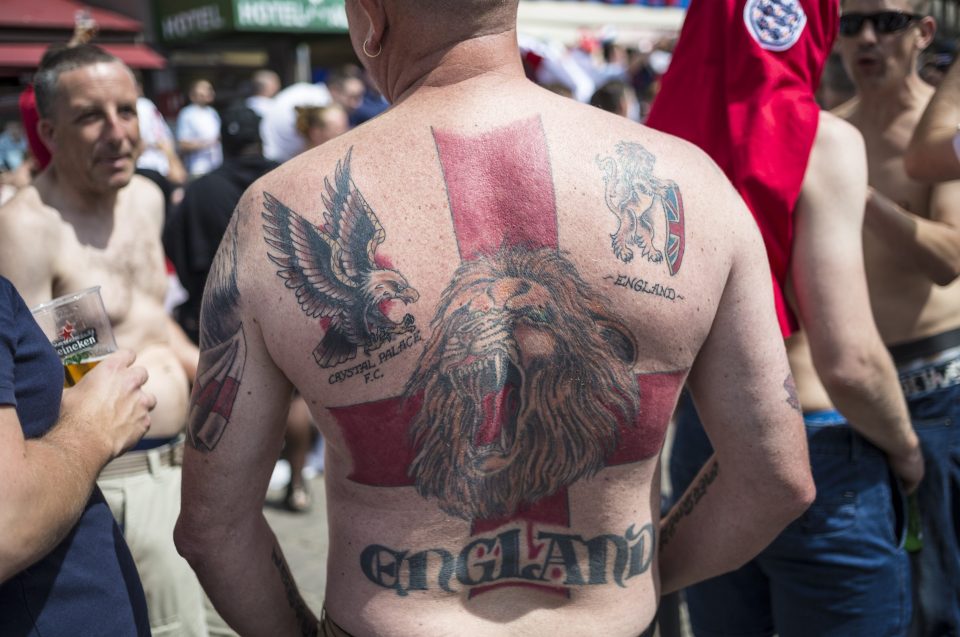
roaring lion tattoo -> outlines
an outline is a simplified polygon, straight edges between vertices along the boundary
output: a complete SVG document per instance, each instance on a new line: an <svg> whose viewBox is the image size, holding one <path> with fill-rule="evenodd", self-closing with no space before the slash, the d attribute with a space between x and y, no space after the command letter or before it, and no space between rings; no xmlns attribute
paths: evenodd
<svg viewBox="0 0 960 637"><path fill-rule="evenodd" d="M570 261L553 249L502 248L499 253L462 264L443 295L432 324L432 334L407 389L407 396L423 395L422 405L410 428L416 455L408 470L422 496L436 498L443 511L466 520L485 519L511 515L522 505L540 500L577 481L595 475L618 445L619 425L636 423L641 399L633 368L638 348L624 324L607 310L610 303L589 288Z"/></svg>

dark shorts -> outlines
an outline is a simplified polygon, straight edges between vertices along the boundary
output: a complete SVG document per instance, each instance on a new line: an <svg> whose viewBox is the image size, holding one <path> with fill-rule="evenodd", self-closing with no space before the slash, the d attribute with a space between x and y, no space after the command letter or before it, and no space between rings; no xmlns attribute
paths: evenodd
<svg viewBox="0 0 960 637"><path fill-rule="evenodd" d="M854 636L901 637L907 633L911 609L909 557L902 547L905 528L904 497L889 470L884 453L852 430L839 413L831 411L804 415L812 470L817 489L816 501L801 518L789 525L766 549L742 568L685 589L693 633L699 637L767 637L777 633L782 637L849 637ZM670 467L671 480L678 494L690 483L712 451L690 399L685 397L677 413L677 431Z"/></svg>
<svg viewBox="0 0 960 637"><path fill-rule="evenodd" d="M914 428L920 440L926 466L925 476L917 492L922 531L922 549L912 556L914 571L915 613L913 634L919 637L960 637L960 329L889 348L896 363Z"/></svg>

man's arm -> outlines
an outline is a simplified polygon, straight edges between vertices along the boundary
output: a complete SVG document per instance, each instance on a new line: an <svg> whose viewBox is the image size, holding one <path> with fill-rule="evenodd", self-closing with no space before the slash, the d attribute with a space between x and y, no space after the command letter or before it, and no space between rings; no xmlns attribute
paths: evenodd
<svg viewBox="0 0 960 637"><path fill-rule="evenodd" d="M201 316L201 359L193 395L188 430L190 441L184 458L181 514L175 532L177 547L197 573L204 588L223 618L243 636L317 635L317 619L302 600L277 541L261 512L271 472L281 449L292 387L269 355L252 309L258 301L246 298L245 273L238 263L255 261L253 257L238 260L237 253L244 254L244 226L255 232L258 211L253 197L248 193L239 205L218 252L207 283Z"/></svg>
<svg viewBox="0 0 960 637"><path fill-rule="evenodd" d="M882 341L872 315L864 267L862 243L863 202L865 194L867 170L863 138L850 124L824 113L796 209L796 224L791 276L798 314L809 341L814 367L830 398L855 430L886 452L892 467L908 491L913 491L923 477L923 462L918 439L913 430L891 358Z"/></svg>
<svg viewBox="0 0 960 637"><path fill-rule="evenodd" d="M758 230L736 193L727 185L729 192L718 205L739 208L724 240L734 248L733 262L711 331L694 364L688 382L706 430L716 452L669 515L662 521L659 560L662 593L667 593L739 567L763 549L790 522L810 505L816 493L810 473L805 433L800 415L790 403L792 380L774 309L768 264Z"/></svg>
<svg viewBox="0 0 960 637"><path fill-rule="evenodd" d="M219 141L218 139L202 140L195 140L183 139L178 141L178 147L181 153L188 153L198 151L215 145Z"/></svg>
<svg viewBox="0 0 960 637"><path fill-rule="evenodd" d="M107 357L73 388L65 391L59 421L43 438L25 440L15 407L0 405L0 583L47 555L66 537L82 513L101 469L107 462L135 444L149 428L149 412L155 404L155 399L140 390L148 375L142 367L132 367L134 355L127 350Z"/></svg>
<svg viewBox="0 0 960 637"><path fill-rule="evenodd" d="M957 144L960 126L960 64L955 62L948 71L914 132L913 138L905 156L906 170L911 177L919 181L936 182L960 179L960 148Z"/></svg>
<svg viewBox="0 0 960 637"><path fill-rule="evenodd" d="M867 228L885 241L897 247L904 257L904 263L921 271L934 283L941 286L950 285L960 274L960 180L934 186L931 193L929 220L904 209L882 194L871 188L868 194L865 223Z"/></svg>

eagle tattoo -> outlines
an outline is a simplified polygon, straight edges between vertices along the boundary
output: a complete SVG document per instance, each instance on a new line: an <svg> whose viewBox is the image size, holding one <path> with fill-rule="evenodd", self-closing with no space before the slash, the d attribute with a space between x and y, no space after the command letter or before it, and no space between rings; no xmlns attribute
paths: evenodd
<svg viewBox="0 0 960 637"><path fill-rule="evenodd" d="M343 160L337 162L333 184L328 177L324 179L324 191L321 196L324 207L323 227L316 227L266 191L263 213L265 240L269 247L268 259L280 268L276 273L295 294L301 309L308 317L321 319L327 333L312 353L320 368L332 367L356 358L358 348L369 354L397 335L415 330L414 317L408 313L398 322L391 320L385 312L391 301L416 302L420 296L400 272L378 265L375 252L385 239L386 234L376 215L351 179L351 148Z"/></svg>

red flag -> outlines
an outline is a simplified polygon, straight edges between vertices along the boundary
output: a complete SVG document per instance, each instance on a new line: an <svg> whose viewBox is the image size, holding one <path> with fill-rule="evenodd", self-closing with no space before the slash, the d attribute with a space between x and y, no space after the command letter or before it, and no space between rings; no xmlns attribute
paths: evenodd
<svg viewBox="0 0 960 637"><path fill-rule="evenodd" d="M687 139L708 153L724 171L751 209L763 236L772 270L776 307L785 338L798 326L788 307L783 290L792 251L793 216L818 124L819 108L813 97L838 29L839 0L697 0L691 3L673 58L647 122L650 127Z"/></svg>

